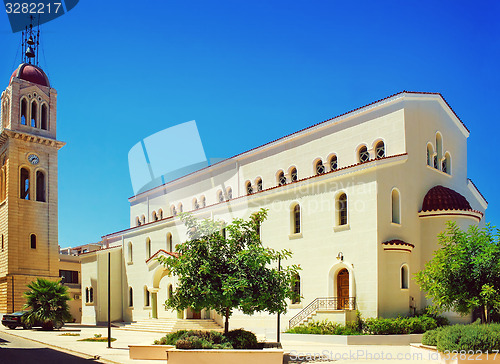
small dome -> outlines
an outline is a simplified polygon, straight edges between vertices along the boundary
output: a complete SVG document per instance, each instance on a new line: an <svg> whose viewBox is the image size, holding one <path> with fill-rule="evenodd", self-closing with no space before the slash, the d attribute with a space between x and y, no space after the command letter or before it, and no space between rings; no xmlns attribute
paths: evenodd
<svg viewBox="0 0 500 364"><path fill-rule="evenodd" d="M469 203L465 197L457 192L453 190L440 185L434 187L429 190L424 198L422 208L422 212L430 211L447 210L457 210L468 211L472 209Z"/></svg>
<svg viewBox="0 0 500 364"><path fill-rule="evenodd" d="M23 63L14 71L10 79L9 83L10 85L14 78L17 78L43 86L50 87L49 79L42 69L36 66L27 63Z"/></svg>

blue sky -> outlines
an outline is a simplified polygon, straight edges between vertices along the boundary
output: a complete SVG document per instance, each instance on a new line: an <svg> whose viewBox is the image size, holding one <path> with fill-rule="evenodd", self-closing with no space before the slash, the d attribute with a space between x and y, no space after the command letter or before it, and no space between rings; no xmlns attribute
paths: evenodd
<svg viewBox="0 0 500 364"><path fill-rule="evenodd" d="M58 93L58 138L68 143L59 153L59 238L61 246L78 245L99 240L102 235L128 227L129 221L128 199L133 193L128 172L127 154L131 147L142 139L167 127L196 119L207 157L228 157L331 117L403 90L441 92L471 131L468 143L468 174L488 200L487 221L500 226L499 198L496 189L499 162L495 151L500 129L498 106L500 77L500 2L496 1L342 1L107 1L83 0L69 13L43 26L40 66L46 71ZM11 32L5 13L0 15L0 78L6 87L11 73L20 61L20 35Z"/></svg>

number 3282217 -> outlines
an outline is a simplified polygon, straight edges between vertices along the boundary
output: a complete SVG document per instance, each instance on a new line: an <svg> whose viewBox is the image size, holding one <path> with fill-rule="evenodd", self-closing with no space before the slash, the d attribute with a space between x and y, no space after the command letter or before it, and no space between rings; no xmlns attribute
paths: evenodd
<svg viewBox="0 0 500 364"><path fill-rule="evenodd" d="M7 14L42 14L46 13L50 14L52 13L56 14L60 11L62 3L41 3L32 2L28 3L6 3L5 5Z"/></svg>

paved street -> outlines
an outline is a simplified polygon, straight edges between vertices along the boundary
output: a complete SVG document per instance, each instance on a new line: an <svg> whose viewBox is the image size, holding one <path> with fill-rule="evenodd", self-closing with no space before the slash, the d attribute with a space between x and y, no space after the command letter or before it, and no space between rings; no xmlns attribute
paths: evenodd
<svg viewBox="0 0 500 364"><path fill-rule="evenodd" d="M0 363L7 364L14 363L19 364L23 363L52 364L56 363L63 364L95 363L97 361L76 356L49 348L42 344L38 343L1 332L0 333Z"/></svg>
<svg viewBox="0 0 500 364"><path fill-rule="evenodd" d="M158 333L141 332L113 329L112 337L117 339L113 344L111 349L107 349L107 343L101 342L96 343L79 341L78 339L92 337L96 334L107 335L107 328L102 326L88 326L76 324L67 324L59 331L22 330L24 329L9 330L1 325L0 330L0 364L49 363L53 364L76 363L106 363L135 364L154 364L165 363L165 361L147 360L130 360L128 346L132 344L149 344L163 335ZM282 342L284 350L290 354L291 363L322 363L333 361L338 364L375 363L386 362L392 364L435 364L436 362L424 357L417 358L411 355L410 346L366 345L339 345L318 342L307 338L288 338L283 335ZM275 340L276 334L268 330L257 335L259 339ZM66 336L62 334L74 334L79 336ZM100 360L92 360L96 355Z"/></svg>

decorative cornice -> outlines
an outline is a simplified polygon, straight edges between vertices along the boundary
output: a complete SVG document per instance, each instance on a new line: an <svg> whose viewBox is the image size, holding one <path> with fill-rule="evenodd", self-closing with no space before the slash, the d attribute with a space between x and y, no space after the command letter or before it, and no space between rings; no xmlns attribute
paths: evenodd
<svg viewBox="0 0 500 364"><path fill-rule="evenodd" d="M389 251L406 252L411 253L414 247L414 245L398 239L394 239L392 240L383 242L382 244L384 249L384 251Z"/></svg>
<svg viewBox="0 0 500 364"><path fill-rule="evenodd" d="M480 211L475 210L469 209L471 210L439 210L431 211L419 212L418 216L422 218L439 217L460 216L464 217L468 217L476 219L480 222L484 214Z"/></svg>
<svg viewBox="0 0 500 364"><path fill-rule="evenodd" d="M4 142L9 138L18 139L22 141L34 143L44 145L50 146L58 149L62 148L66 143L58 140L37 135L27 133L18 131L14 131L9 129L4 129L0 136L0 143Z"/></svg>

